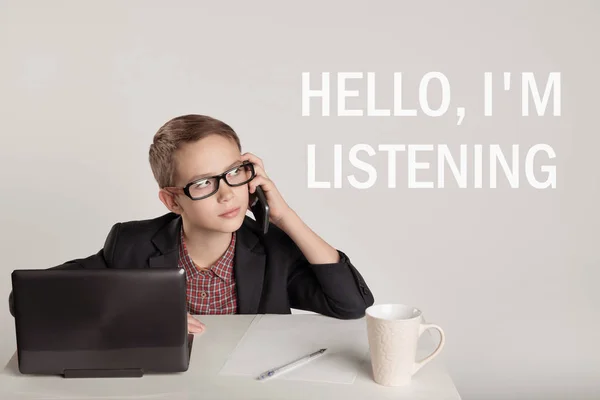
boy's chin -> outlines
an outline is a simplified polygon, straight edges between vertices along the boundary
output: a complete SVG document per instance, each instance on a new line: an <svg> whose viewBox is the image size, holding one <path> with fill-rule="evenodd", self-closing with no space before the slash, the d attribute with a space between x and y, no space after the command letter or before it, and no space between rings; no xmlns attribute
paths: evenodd
<svg viewBox="0 0 600 400"><path fill-rule="evenodd" d="M209 221L204 221L192 222L192 225L195 225L198 230L207 232L224 233L232 233L240 229L244 221L245 217L245 213L240 213L240 215L230 219L218 217Z"/></svg>
<svg viewBox="0 0 600 400"><path fill-rule="evenodd" d="M238 218L221 221L219 223L217 227L214 229L224 233L232 233L238 230L242 226L244 219L243 215L238 217Z"/></svg>

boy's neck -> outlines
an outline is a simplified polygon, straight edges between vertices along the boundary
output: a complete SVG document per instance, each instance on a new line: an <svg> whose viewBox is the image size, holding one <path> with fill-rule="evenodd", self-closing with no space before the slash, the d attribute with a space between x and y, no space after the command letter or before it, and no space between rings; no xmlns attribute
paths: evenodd
<svg viewBox="0 0 600 400"><path fill-rule="evenodd" d="M195 229L187 224L183 220L184 238L187 252L198 268L207 269L211 267L225 252L231 243L232 233L227 233Z"/></svg>

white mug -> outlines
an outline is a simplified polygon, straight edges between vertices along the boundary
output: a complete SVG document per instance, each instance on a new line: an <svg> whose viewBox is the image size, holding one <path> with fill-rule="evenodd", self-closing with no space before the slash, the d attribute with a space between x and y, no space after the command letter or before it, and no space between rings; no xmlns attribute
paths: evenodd
<svg viewBox="0 0 600 400"><path fill-rule="evenodd" d="M373 376L376 383L386 386L399 386L409 384L413 375L440 353L445 343L445 336L442 328L434 324L426 324L422 322L422 313L418 308L400 304L381 304L367 308L366 313L367 328ZM416 355L419 337L427 330L432 328L439 330L441 339L439 345L430 355L417 362Z"/></svg>

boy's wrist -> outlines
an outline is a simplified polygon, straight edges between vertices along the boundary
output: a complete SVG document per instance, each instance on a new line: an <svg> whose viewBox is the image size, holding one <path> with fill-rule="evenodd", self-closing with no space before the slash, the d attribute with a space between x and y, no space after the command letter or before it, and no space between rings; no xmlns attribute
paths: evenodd
<svg viewBox="0 0 600 400"><path fill-rule="evenodd" d="M340 258L338 251L331 246L312 231L291 208L281 215L277 226L291 238L306 258L309 263L314 265L323 264L334 264L339 262Z"/></svg>
<svg viewBox="0 0 600 400"><path fill-rule="evenodd" d="M293 209L292 209L288 207L288 208L285 212L281 214L282 215L276 220L272 222L285 232L287 232L290 227L293 226L293 220L298 218L298 216Z"/></svg>

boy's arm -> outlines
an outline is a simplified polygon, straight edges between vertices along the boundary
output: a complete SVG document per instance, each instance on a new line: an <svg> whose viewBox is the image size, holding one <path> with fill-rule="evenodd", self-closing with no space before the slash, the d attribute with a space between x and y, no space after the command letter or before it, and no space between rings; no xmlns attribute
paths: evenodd
<svg viewBox="0 0 600 400"><path fill-rule="evenodd" d="M115 224L112 228L108 235L103 248L95 254L85 258L71 260L57 266L48 269L53 269L68 270L85 268L87 269L104 268L109 267L112 262L112 257L114 253L118 231L120 227L120 224ZM14 318L14 298L12 290L9 296L9 311Z"/></svg>
<svg viewBox="0 0 600 400"><path fill-rule="evenodd" d="M57 269L64 270L86 268L99 268L106 267L106 263L104 262L103 251L102 248L99 252L86 258L80 259L71 260L60 265L48 269ZM14 318L14 298L12 290L9 296L9 311Z"/></svg>
<svg viewBox="0 0 600 400"><path fill-rule="evenodd" d="M296 258L291 268L288 283L288 291L291 307L311 311L341 319L353 319L363 317L366 309L374 303L374 298L364 279L345 254L331 246L310 229L293 211L277 222L278 226L292 241L289 251Z"/></svg>
<svg viewBox="0 0 600 400"><path fill-rule="evenodd" d="M309 263L314 264L327 264L338 263L340 260L340 256L336 250L309 228L293 210L289 209L286 215L279 220L277 224L295 243Z"/></svg>
<svg viewBox="0 0 600 400"><path fill-rule="evenodd" d="M286 203L273 182L266 174L262 160L251 153L244 153L241 158L245 161L251 161L257 175L248 185L249 192L254 193L257 186L261 186L266 196L270 208L269 217L275 226L287 235L281 239L282 252L293 259L288 278L288 293L291 307L313 311L321 314L344 319L359 318L363 316L367 307L373 304L374 299L364 280L345 254L333 248L309 228Z"/></svg>

